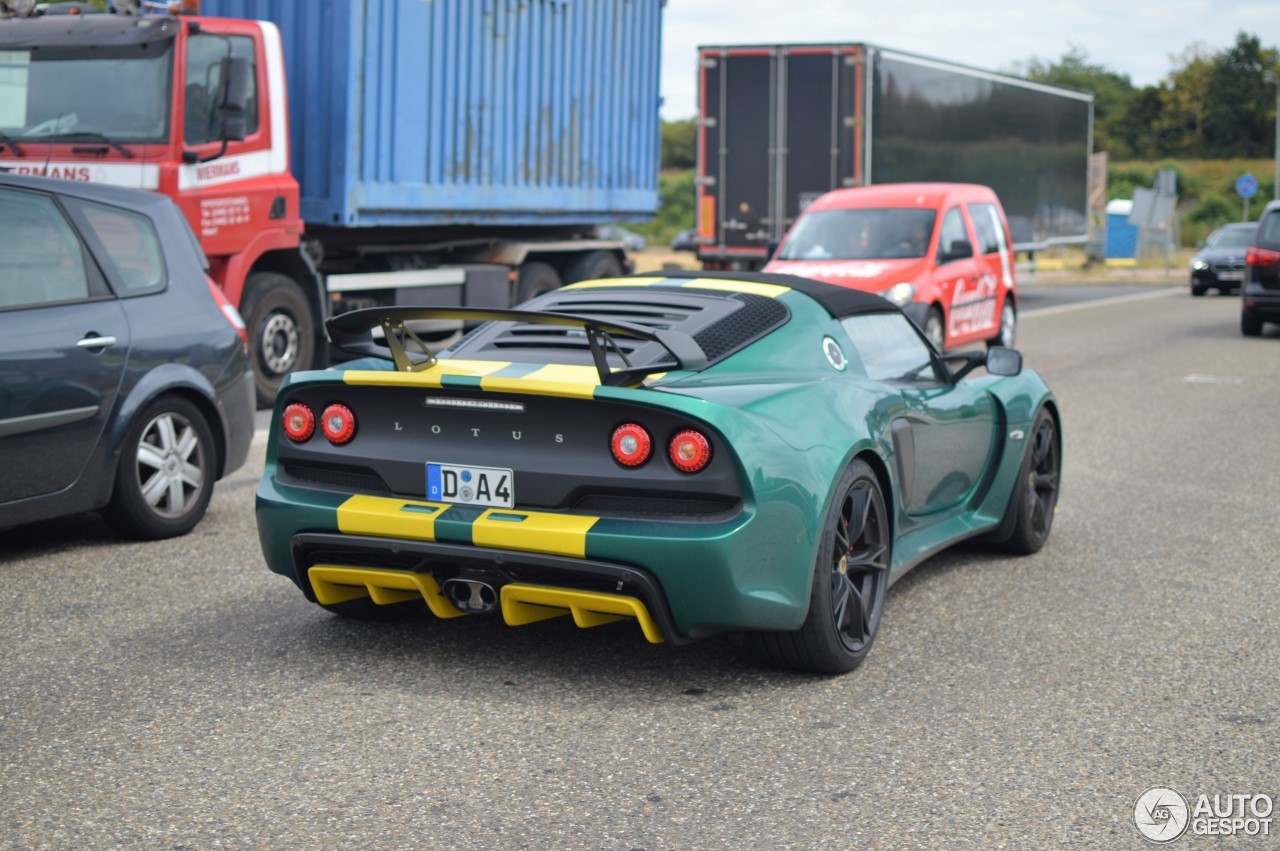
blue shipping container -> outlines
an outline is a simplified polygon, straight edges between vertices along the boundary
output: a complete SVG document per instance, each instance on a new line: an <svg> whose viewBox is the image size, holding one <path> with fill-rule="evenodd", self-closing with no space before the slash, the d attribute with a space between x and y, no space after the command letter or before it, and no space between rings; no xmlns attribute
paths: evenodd
<svg viewBox="0 0 1280 851"><path fill-rule="evenodd" d="M281 30L288 82L292 171L301 184L303 218L310 223L343 226L476 224L503 225L586 224L651 217L658 205L661 0L203 0L204 15L273 21Z"/></svg>

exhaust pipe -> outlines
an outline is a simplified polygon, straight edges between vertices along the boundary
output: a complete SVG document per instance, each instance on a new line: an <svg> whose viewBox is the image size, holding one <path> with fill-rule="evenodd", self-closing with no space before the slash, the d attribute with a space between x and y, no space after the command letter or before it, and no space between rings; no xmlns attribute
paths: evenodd
<svg viewBox="0 0 1280 851"><path fill-rule="evenodd" d="M470 579L452 578L443 583L442 591L444 595L454 607L461 611L474 614L486 614L494 611L498 602L498 596L494 587L485 582Z"/></svg>

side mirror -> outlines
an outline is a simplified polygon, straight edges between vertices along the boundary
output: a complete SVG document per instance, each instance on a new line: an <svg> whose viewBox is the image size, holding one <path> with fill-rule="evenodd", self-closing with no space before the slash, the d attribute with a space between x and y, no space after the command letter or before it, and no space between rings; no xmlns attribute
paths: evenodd
<svg viewBox="0 0 1280 851"><path fill-rule="evenodd" d="M1023 358L1020 352L1014 349L1000 346L993 346L987 350L985 361L985 367L990 374L998 376L1017 376L1022 370Z"/></svg>
<svg viewBox="0 0 1280 851"><path fill-rule="evenodd" d="M777 253L781 243L780 240L773 239L768 241L766 245L767 257L770 261L774 258Z"/></svg>
<svg viewBox="0 0 1280 851"><path fill-rule="evenodd" d="M941 358L948 367L953 382L958 382L979 366L984 366L991 375L1004 377L1018 375L1022 369L1022 354L1018 351L1007 347L993 346L985 351L974 349L943 354Z"/></svg>
<svg viewBox="0 0 1280 851"><path fill-rule="evenodd" d="M252 67L247 59L240 57L225 57L221 62L221 84L217 108L220 125L219 139L242 141L247 133L248 117L247 112L251 89L252 76Z"/></svg>
<svg viewBox="0 0 1280 851"><path fill-rule="evenodd" d="M967 240L954 240L940 258L940 262L944 263L973 256L973 248L971 243Z"/></svg>

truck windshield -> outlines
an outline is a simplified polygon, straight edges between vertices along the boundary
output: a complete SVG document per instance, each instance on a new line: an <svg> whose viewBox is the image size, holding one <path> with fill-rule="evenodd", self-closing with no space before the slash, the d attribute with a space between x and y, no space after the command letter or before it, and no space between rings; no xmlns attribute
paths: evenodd
<svg viewBox="0 0 1280 851"><path fill-rule="evenodd" d="M172 43L121 46L45 47L34 49L0 49L0 132L15 140L30 141L54 137L73 139L80 134L99 134L117 142L161 142L167 138L169 109Z"/></svg>
<svg viewBox="0 0 1280 851"><path fill-rule="evenodd" d="M910 208L862 208L856 209L810 211L803 214L782 249L779 258L786 260L835 260L918 258L926 256L936 215L935 210Z"/></svg>

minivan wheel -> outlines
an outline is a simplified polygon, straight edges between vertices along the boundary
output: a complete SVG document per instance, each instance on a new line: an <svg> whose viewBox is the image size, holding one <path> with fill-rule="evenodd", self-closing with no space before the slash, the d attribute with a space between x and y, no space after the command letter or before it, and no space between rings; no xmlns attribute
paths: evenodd
<svg viewBox="0 0 1280 851"><path fill-rule="evenodd" d="M941 353L944 349L945 335L943 317L938 307L932 306L928 311L923 328L924 335L934 346L936 350Z"/></svg>
<svg viewBox="0 0 1280 851"><path fill-rule="evenodd" d="M204 416L192 402L179 396L170 395L157 398L135 417L128 430L116 473L113 497L104 514L113 527L126 536L145 539L158 539L178 536L188 533L204 515L210 500L216 475L216 459L212 432Z"/></svg>
<svg viewBox="0 0 1280 851"><path fill-rule="evenodd" d="M996 346L1015 348L1016 340L1016 310L1007 296L1001 311L998 335L986 341L988 348Z"/></svg>

